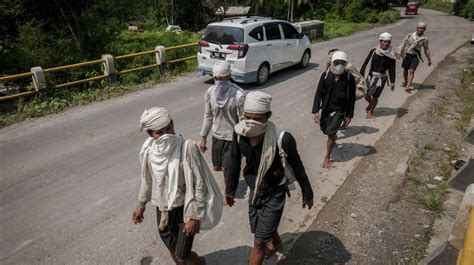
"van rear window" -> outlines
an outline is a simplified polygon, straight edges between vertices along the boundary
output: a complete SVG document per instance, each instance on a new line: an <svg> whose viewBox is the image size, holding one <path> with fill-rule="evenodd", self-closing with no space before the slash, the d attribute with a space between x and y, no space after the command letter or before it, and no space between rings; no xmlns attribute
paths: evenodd
<svg viewBox="0 0 474 265"><path fill-rule="evenodd" d="M242 28L231 27L223 26L208 26L205 31L203 35L203 40L208 42L222 44L227 45L231 44L244 43L244 32Z"/></svg>

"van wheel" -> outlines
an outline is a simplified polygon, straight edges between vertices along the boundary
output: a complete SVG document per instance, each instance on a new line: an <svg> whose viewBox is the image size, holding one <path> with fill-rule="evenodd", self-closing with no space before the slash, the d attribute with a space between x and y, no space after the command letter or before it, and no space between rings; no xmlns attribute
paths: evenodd
<svg viewBox="0 0 474 265"><path fill-rule="evenodd" d="M266 83L269 77L269 73L270 71L269 67L267 63L263 63L259 68L257 74L257 85L261 86L262 85Z"/></svg>
<svg viewBox="0 0 474 265"><path fill-rule="evenodd" d="M300 67L298 68L304 68L308 67L311 56L309 51L307 49L304 53L298 66Z"/></svg>

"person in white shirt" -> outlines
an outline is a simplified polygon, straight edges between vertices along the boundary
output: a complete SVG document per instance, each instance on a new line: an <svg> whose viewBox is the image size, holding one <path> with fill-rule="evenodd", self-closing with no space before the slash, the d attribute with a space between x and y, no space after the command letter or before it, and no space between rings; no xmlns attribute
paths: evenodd
<svg viewBox="0 0 474 265"><path fill-rule="evenodd" d="M205 109L202 129L200 134L201 138L200 149L204 153L207 149L207 138L212 128L212 162L215 171L225 171L230 153L232 138L234 127L240 120L243 114L243 108L246 92L230 81L231 75L231 67L229 63L225 61L220 61L215 64L213 68L213 77L216 83L209 88L205 94Z"/></svg>

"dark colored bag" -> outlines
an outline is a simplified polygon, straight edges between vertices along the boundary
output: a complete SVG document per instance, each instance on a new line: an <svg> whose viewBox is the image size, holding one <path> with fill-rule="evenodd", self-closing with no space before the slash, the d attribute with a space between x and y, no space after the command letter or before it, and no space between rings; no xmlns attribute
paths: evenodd
<svg viewBox="0 0 474 265"><path fill-rule="evenodd" d="M176 248L175 250L175 254L177 258L182 260L187 259L190 255L194 237L194 235L188 236L185 234L184 229L184 223L181 223L179 227L179 231Z"/></svg>

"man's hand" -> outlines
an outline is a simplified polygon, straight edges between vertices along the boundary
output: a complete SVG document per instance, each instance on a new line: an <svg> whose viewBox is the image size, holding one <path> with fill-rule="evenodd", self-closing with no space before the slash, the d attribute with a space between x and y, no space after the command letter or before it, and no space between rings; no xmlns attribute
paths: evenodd
<svg viewBox="0 0 474 265"><path fill-rule="evenodd" d="M431 66L432 62L430 58L428 61L428 66Z"/></svg>
<svg viewBox="0 0 474 265"><path fill-rule="evenodd" d="M393 82L390 86L391 91L394 91L395 89L395 85Z"/></svg>
<svg viewBox="0 0 474 265"><path fill-rule="evenodd" d="M207 139L203 137L202 136L200 146L200 150L202 153L206 152L207 149L206 145L207 143Z"/></svg>
<svg viewBox="0 0 474 265"><path fill-rule="evenodd" d="M321 123L320 122L321 117L319 112L317 113L315 113L314 118L314 122L317 124Z"/></svg>
<svg viewBox="0 0 474 265"><path fill-rule="evenodd" d="M224 204L230 206L228 207L232 207L234 205L235 201L234 197L227 195L225 195L224 200Z"/></svg>
<svg viewBox="0 0 474 265"><path fill-rule="evenodd" d="M190 220L186 222L184 227L184 231L183 231L186 235L187 236L195 235L195 234L199 233L200 227L200 223L198 220L190 219Z"/></svg>
<svg viewBox="0 0 474 265"><path fill-rule="evenodd" d="M401 55L399 53L395 53L396 59L401 59Z"/></svg>
<svg viewBox="0 0 474 265"><path fill-rule="evenodd" d="M311 209L313 205L313 199L308 200L304 200L303 198L303 202L302 207L305 208L305 206L308 206L308 209Z"/></svg>
<svg viewBox="0 0 474 265"><path fill-rule="evenodd" d="M134 211L132 215L132 221L135 225L136 224L143 222L143 218L144 220L143 214L145 210L145 208L137 207Z"/></svg>
<svg viewBox="0 0 474 265"><path fill-rule="evenodd" d="M344 128L348 127L351 121L351 118L347 117L345 117L344 120L343 126Z"/></svg>

